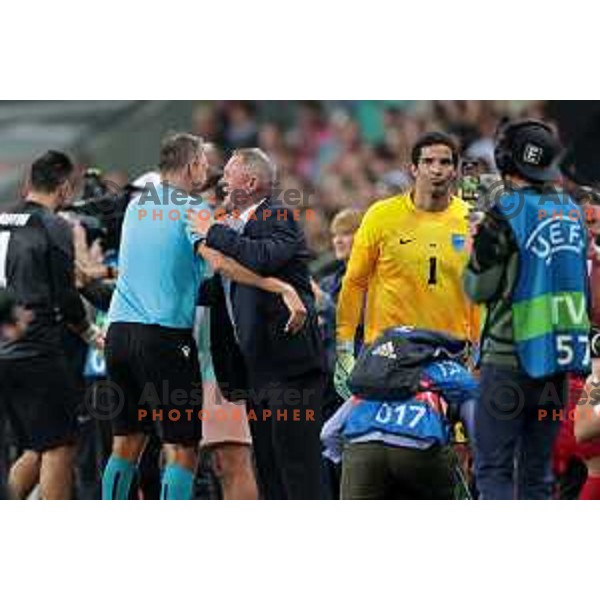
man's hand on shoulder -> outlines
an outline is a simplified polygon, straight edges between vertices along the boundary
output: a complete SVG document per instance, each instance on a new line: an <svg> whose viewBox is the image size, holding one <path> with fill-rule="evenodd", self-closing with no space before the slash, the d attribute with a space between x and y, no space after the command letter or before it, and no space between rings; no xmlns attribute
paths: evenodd
<svg viewBox="0 0 600 600"><path fill-rule="evenodd" d="M205 239L211 226L214 224L215 220L212 214L206 209L197 211L191 209L186 212L187 226L193 234L194 233L200 239Z"/></svg>

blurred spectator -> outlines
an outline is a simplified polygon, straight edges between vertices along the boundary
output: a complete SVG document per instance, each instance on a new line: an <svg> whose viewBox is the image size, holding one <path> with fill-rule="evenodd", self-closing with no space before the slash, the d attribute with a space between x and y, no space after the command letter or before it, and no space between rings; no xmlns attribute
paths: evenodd
<svg viewBox="0 0 600 600"><path fill-rule="evenodd" d="M220 114L216 103L203 102L196 107L192 116L192 132L197 135L212 142L220 147L224 146L224 128L225 124Z"/></svg>
<svg viewBox="0 0 600 600"><path fill-rule="evenodd" d="M319 320L319 325L326 355L328 371L328 378L323 409L323 418L328 419L340 406L343 400L337 393L333 384L333 376L336 358L336 309L338 297L350 255L355 234L359 227L363 216L361 211L354 209L347 208L336 214L332 222L330 230L335 260L335 270L317 283L312 280L312 285L315 296ZM328 499L335 499L339 498L341 471L339 466L324 458L322 472L322 478L323 498ZM356 338L356 349L358 353L362 340L362 328L359 328Z"/></svg>
<svg viewBox="0 0 600 600"><path fill-rule="evenodd" d="M328 222L323 212L317 209L312 211L305 219L304 223L305 235L308 248L311 252L313 258L318 259L327 253L329 249Z"/></svg>
<svg viewBox="0 0 600 600"><path fill-rule="evenodd" d="M321 101L304 101L299 105L295 128L289 133L288 138L297 155L297 169L300 175L315 181L319 174L317 168L319 161L323 158L322 153L326 152L326 148L331 140L331 135Z"/></svg>
<svg viewBox="0 0 600 600"><path fill-rule="evenodd" d="M228 150L243 147L253 147L257 145L258 139L258 128L256 120L256 108L254 103L250 101L235 101L226 105L225 110L226 119L225 138L225 143Z"/></svg>
<svg viewBox="0 0 600 600"><path fill-rule="evenodd" d="M363 213L358 210L349 208L343 210L336 214L332 222L330 230L336 265L335 270L320 281L318 286L313 286L317 303L329 368L333 372L336 358L335 345L335 315L337 302L348 260L351 252L354 236L360 225Z"/></svg>

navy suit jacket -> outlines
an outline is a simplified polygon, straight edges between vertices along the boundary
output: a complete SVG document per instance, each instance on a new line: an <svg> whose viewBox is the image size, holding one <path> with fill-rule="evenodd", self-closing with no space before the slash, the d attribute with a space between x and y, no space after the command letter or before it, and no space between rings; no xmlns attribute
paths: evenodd
<svg viewBox="0 0 600 600"><path fill-rule="evenodd" d="M325 371L325 358L318 327L314 298L310 284L308 264L309 256L300 223L294 219L294 212L267 199L258 207L241 234L223 224L212 225L207 236L207 246L219 251L260 275L276 277L292 285L298 293L308 311L307 321L301 331L293 335L283 331L290 315L280 296L249 286L231 283L231 300L239 346L254 387L271 380L294 378L312 371ZM218 377L218 362L223 360L223 354L231 354L231 337L223 332L223 312L226 308L222 299L216 304L215 324L220 323L221 329L211 327L214 333L211 348Z"/></svg>

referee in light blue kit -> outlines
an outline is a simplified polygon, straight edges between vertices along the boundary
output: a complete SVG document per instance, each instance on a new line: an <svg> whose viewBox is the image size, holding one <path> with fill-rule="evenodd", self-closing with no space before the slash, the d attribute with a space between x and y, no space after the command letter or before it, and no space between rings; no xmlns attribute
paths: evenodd
<svg viewBox="0 0 600 600"><path fill-rule="evenodd" d="M123 406L113 418L113 450L104 472L102 486L102 499L128 499L135 487L137 464L149 433L157 425L166 451L167 465L163 473L161 499L191 499L201 425L197 414L201 406L201 384L196 345L192 333L198 290L205 271L205 259L210 261L212 268L234 281L280 295L291 314L287 330L295 333L303 324L307 312L296 292L290 285L271 277L263 278L205 245L205 240L187 228L187 214L190 210L209 215L209 205L189 193L201 188L206 178L207 163L201 138L185 133L177 133L163 140L160 153L160 179L156 185L149 183L139 197L130 202L124 220L119 259L119 275L108 316L109 324L106 341L106 361L109 384L122 396ZM161 412L163 420L153 421L153 410ZM176 411L180 418L168 418L171 410Z"/></svg>
<svg viewBox="0 0 600 600"><path fill-rule="evenodd" d="M124 405L113 418L113 450L104 472L102 486L102 499L128 499L134 487L138 461L149 434L156 425L165 445L168 463L163 473L161 499L188 499L192 497L193 481L197 458L196 446L201 434L201 422L195 417L201 403L196 346L192 334L197 292L204 272L204 260L195 253L193 243L186 226L186 210L208 208L202 201L188 195L203 184L207 166L200 138L180 132L163 140L160 153L160 182L148 184L142 193L129 204L124 220L119 259L119 275L108 315L109 325L106 341L106 359L108 379L122 397ZM170 409L177 409L182 416L176 421L167 418ZM188 400L172 402L171 393L176 390ZM162 421L152 421L152 409L162 412ZM186 418L186 409L193 409L193 419ZM142 418L140 409L148 411Z"/></svg>

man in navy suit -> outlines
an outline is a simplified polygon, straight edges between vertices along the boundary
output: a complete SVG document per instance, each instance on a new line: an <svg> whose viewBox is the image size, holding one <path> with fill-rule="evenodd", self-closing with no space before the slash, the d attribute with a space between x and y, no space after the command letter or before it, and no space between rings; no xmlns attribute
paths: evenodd
<svg viewBox="0 0 600 600"><path fill-rule="evenodd" d="M320 446L321 408L325 384L325 361L317 324L317 318L308 270L309 255L296 211L287 209L272 199L276 174L274 165L266 154L258 148L237 150L225 167L223 180L226 196L225 206L230 212L226 219L210 219L200 213L193 221L192 227L206 246L221 252L260 275L275 277L293 285L307 310L306 323L300 331L293 334L285 330L289 314L284 304L277 297L248 286L236 284L223 278L218 302L213 312L221 327L213 327L212 350L216 373L225 396L234 400L231 388L247 377L249 417L261 496L266 499L320 499ZM219 364L232 363L231 356L238 356L244 364L234 364L229 377L220 375Z"/></svg>

